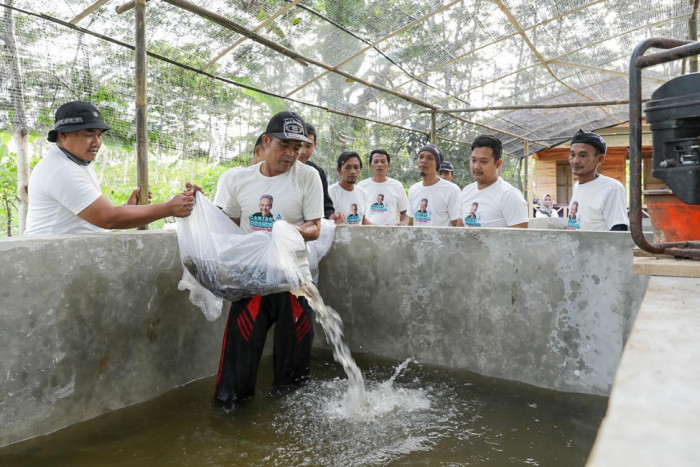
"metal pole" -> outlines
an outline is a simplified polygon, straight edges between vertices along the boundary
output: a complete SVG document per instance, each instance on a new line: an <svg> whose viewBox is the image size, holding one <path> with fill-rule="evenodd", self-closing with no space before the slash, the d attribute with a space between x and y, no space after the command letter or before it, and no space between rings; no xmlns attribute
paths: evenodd
<svg viewBox="0 0 700 467"><path fill-rule="evenodd" d="M146 0L136 0L135 11L136 24L135 31L135 70L136 92L135 100L137 145L137 170L138 186L140 189L138 204L143 205L148 204L148 145L147 120L146 75L146 61L145 16ZM146 230L147 225L140 228Z"/></svg>
<svg viewBox="0 0 700 467"><path fill-rule="evenodd" d="M430 136L430 140L432 144L437 144L436 125L436 113L434 112L432 113L431 114L431 125Z"/></svg>
<svg viewBox="0 0 700 467"><path fill-rule="evenodd" d="M629 67L629 129L630 189L630 210L629 214L631 234L635 242L641 249L654 254L664 254L666 247L650 244L645 238L642 228L642 190L641 186L642 166L642 123L642 68L686 57L693 53L698 53L698 48L700 44L682 40L658 38L649 38L637 45L632 54ZM644 54L649 48L672 49L644 56Z"/></svg>

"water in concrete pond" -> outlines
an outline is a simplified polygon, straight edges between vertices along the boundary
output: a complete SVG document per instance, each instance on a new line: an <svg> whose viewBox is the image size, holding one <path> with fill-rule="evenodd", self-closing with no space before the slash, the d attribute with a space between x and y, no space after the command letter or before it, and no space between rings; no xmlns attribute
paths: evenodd
<svg viewBox="0 0 700 467"><path fill-rule="evenodd" d="M0 465L105 466L183 465L200 466L238 465L383 465L391 464L507 466L518 465L583 466L608 402L606 398L545 391L527 385L486 378L466 372L448 370L410 362L398 373L401 363L356 354L357 362L365 375L367 396L373 410L364 414L349 413L345 399L349 383L342 369L327 351L316 350L312 359L312 382L294 393L281 396L269 393L272 383L272 358L264 358L259 372L258 393L253 400L227 413L210 403L215 380L209 378L169 392L151 401L105 415L49 435L0 449ZM394 387L392 391L384 391L381 385Z"/></svg>

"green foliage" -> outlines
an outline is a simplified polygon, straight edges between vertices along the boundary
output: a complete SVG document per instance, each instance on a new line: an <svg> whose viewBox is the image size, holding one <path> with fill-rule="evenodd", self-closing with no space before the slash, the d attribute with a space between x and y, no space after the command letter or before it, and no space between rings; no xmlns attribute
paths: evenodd
<svg viewBox="0 0 700 467"><path fill-rule="evenodd" d="M17 234L19 229L17 215L17 177L16 154L9 152L8 144L11 139L11 134L7 132L0 132L0 228L2 236L9 234Z"/></svg>

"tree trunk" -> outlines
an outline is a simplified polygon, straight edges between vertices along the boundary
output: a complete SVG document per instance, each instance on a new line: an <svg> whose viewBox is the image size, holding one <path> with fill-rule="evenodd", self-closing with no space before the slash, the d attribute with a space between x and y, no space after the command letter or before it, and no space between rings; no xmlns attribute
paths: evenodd
<svg viewBox="0 0 700 467"><path fill-rule="evenodd" d="M19 221L20 235L25 231L28 206L29 153L28 144L28 132L21 75L14 34L14 26L11 8L6 8L4 12L5 28L3 36L12 79L12 83L10 87L10 93L14 112L12 118L13 129L18 148L17 165L19 212ZM13 0L7 0L7 6L13 6Z"/></svg>

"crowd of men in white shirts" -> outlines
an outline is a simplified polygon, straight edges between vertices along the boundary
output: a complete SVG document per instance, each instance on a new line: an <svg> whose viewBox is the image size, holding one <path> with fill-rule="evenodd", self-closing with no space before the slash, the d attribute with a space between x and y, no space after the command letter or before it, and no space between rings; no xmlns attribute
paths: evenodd
<svg viewBox="0 0 700 467"><path fill-rule="evenodd" d="M387 150L375 149L367 156L372 177L358 182L363 162L358 152L344 151L337 159L338 182L328 187L326 173L310 161L317 144L315 129L296 113L284 111L273 116L255 145L255 157L250 166L231 169L221 174L214 203L246 233L262 230L271 231L276 221L283 220L294 226L305 241L315 241L320 235L322 218L332 219L336 224L367 225L496 227L528 227L528 205L521 192L498 176L502 161L502 142L492 135L480 135L472 142L469 166L474 182L461 189L450 181L454 169L438 146L428 143L417 150L416 166L420 179L406 191L400 182L388 176L391 159ZM101 146L103 133L110 129L98 109L88 102L76 101L64 104L56 111L54 128L48 134L48 141L56 143L34 169L29 182L29 206L25 236L87 233L108 229L137 227L168 216L185 217L191 213L200 187L187 183L183 192L165 202L147 205L137 204L138 188L123 206L115 206L103 196L92 164ZM303 384L309 377L309 363L314 333L314 313L305 298L286 292L246 298L232 303L226 328L214 397L216 403L226 406L253 396L257 370L268 329L275 323L274 386L282 390ZM624 187L618 182L597 172L605 158L606 144L599 135L579 131L573 137L569 159L573 174L578 178L570 205L569 228L593 230L628 230Z"/></svg>
<svg viewBox="0 0 700 467"><path fill-rule="evenodd" d="M338 182L330 187L329 191L335 212L328 218L351 225L387 225L526 228L530 217L528 204L521 192L498 175L503 162L501 141L492 135L481 135L472 142L469 168L474 182L461 189L453 181L454 166L445 159L440 147L428 143L416 151L416 167L421 180L410 187L407 196L401 183L387 175L390 165L390 155L384 149L376 149L370 152L368 160L373 177L358 181L362 168L362 158L357 152L344 151L337 160ZM604 159L607 148L603 139L597 134L578 131L572 140L570 163L578 181L574 186L567 230L628 230L625 190L621 183L597 172ZM558 216L553 209L551 196L547 194L535 217Z"/></svg>

